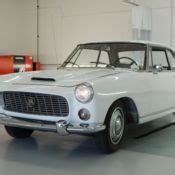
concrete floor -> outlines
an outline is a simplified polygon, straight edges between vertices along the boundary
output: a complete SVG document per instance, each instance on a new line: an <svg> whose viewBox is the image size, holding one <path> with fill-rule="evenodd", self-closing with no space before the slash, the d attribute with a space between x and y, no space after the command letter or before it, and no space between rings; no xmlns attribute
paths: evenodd
<svg viewBox="0 0 175 175"><path fill-rule="evenodd" d="M175 126L172 126L160 131L139 139L134 138L167 123L171 122L171 118L167 118L138 127L132 126L128 127L126 138L125 138L120 150L116 153L108 155L102 154L96 147L94 138L72 135L65 137L58 136L57 134L49 133L35 132L30 139L18 140L13 139L7 135L3 127L0 127L0 174L5 175L11 175L9 174L17 175L22 174L29 175L33 174L38 175L70 175L68 174L84 175L97 174L104 175L108 174L113 175L154 175L158 174L160 175L171 174L175 172Z"/></svg>

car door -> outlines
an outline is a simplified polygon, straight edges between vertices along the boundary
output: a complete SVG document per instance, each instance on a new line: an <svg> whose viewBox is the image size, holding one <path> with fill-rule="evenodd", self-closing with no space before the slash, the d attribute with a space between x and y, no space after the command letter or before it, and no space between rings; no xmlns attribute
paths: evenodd
<svg viewBox="0 0 175 175"><path fill-rule="evenodd" d="M152 115L156 114L160 114L160 115L166 112L171 110L175 105L175 72L172 72L170 64L168 57L167 50L164 48L156 47L152 47L150 53L151 51L151 59L152 75L151 79L152 98Z"/></svg>

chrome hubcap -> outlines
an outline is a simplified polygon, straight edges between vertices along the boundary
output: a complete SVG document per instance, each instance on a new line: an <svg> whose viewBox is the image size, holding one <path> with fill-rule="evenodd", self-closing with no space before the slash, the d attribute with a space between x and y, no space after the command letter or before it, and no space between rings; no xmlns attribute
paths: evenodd
<svg viewBox="0 0 175 175"><path fill-rule="evenodd" d="M113 111L113 112L110 123L110 137L113 144L117 144L121 139L123 134L124 128L124 119L123 110L119 107L117 108Z"/></svg>

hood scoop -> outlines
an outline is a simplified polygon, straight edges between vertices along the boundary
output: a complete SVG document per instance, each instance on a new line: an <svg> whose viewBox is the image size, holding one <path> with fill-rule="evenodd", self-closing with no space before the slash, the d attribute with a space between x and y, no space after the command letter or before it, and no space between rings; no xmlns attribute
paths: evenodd
<svg viewBox="0 0 175 175"><path fill-rule="evenodd" d="M48 78L36 77L32 77L31 80L36 81L47 81L54 82L57 81L53 78Z"/></svg>

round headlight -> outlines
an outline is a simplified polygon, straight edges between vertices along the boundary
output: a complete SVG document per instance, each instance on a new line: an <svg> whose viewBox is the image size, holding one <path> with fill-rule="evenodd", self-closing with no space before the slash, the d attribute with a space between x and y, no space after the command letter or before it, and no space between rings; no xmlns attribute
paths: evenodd
<svg viewBox="0 0 175 175"><path fill-rule="evenodd" d="M78 85L75 90L75 93L76 99L82 103L86 103L90 101L91 100L92 100L94 94L92 86L88 84L80 84L82 85Z"/></svg>

